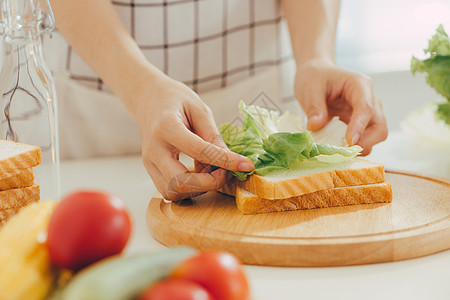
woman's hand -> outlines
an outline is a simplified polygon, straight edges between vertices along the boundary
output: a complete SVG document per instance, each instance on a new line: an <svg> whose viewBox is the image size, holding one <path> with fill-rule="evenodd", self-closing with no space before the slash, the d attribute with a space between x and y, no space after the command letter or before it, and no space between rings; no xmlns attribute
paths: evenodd
<svg viewBox="0 0 450 300"><path fill-rule="evenodd" d="M293 55L297 65L297 72L295 80L295 94L308 118L308 129L315 131L322 127L334 116L339 116L341 120L348 124L346 139L349 145L358 144L364 148L362 154L366 155L370 153L373 145L386 139L387 135L387 128L380 101L373 94L371 79L363 75L338 68L334 64L336 32L340 2L323 0L282 0L281 2L288 24L293 51Z"/></svg>
<svg viewBox="0 0 450 300"><path fill-rule="evenodd" d="M370 153L373 145L386 139L388 132L380 100L376 98L373 92L371 79L364 75L339 68L332 63L325 60L315 59L298 66L295 81L295 94L308 118L308 129L314 131L323 127L333 116L337 116L348 125L346 136L347 143L351 145L357 144L364 148L362 154L366 155Z"/></svg>
<svg viewBox="0 0 450 300"><path fill-rule="evenodd" d="M181 83L170 79L148 61L134 39L121 21L111 1L85 0L76 1L52 0L52 5L59 29L75 50L93 69L124 104L130 113L138 122L142 137L142 149L143 161L156 186L166 199L177 200L220 188L225 182L227 170L252 171L253 167L251 160L229 151L219 134L209 109L192 90ZM180 151L196 159L196 173L191 173L178 160ZM210 164L224 169L211 170Z"/></svg>
<svg viewBox="0 0 450 300"><path fill-rule="evenodd" d="M164 76L143 86L133 99L135 111L142 137L142 149L143 163L158 189L166 200L177 200L197 195L207 191L216 190L223 186L227 177L227 170L242 171L250 171L254 168L252 160L229 151L219 133L210 110L201 100L197 94L183 84ZM195 159L195 172L190 172L179 160L180 151ZM221 167L216 170L212 170L210 165Z"/></svg>

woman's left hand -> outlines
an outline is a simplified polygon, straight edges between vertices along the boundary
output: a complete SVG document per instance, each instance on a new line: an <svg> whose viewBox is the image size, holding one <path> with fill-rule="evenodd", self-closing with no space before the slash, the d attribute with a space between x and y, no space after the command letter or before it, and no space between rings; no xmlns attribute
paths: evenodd
<svg viewBox="0 0 450 300"><path fill-rule="evenodd" d="M388 134L386 122L382 109L381 101L374 95L371 79L365 75L353 72L336 67L334 63L324 60L315 59L298 66L295 81L295 94L308 118L308 130L315 131L326 125L333 116L337 116L348 125L346 136L347 144L352 145L357 144L364 148L362 155L366 155L370 153L373 145L386 139Z"/></svg>

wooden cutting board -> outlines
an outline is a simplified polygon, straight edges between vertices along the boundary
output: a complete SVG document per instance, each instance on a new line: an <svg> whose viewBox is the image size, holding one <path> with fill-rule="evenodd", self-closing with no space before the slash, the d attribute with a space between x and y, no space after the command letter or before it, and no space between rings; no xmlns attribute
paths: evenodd
<svg viewBox="0 0 450 300"><path fill-rule="evenodd" d="M157 193L149 203L146 217L149 230L156 240L167 246L185 245L201 249L221 249L233 253L247 264L274 266L338 266L397 261L419 257L450 249L450 179L432 178L418 175L387 171L386 177L393 187L393 200L391 204L375 204L251 215L242 215L236 208L234 198L214 192L207 193L192 200L184 200L178 204L167 202Z"/></svg>

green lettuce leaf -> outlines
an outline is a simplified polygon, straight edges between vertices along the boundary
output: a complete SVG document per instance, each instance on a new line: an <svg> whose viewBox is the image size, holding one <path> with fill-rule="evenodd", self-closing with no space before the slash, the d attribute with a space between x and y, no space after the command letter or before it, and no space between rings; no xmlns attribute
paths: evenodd
<svg viewBox="0 0 450 300"><path fill-rule="evenodd" d="M448 35L445 31L442 24L440 24L437 29L436 32L429 41L429 45L427 49L424 50L425 53L429 53L432 57L437 56L450 56L450 40Z"/></svg>
<svg viewBox="0 0 450 300"><path fill-rule="evenodd" d="M332 145L326 144L320 144L320 145L319 155L312 157L316 160L320 162L328 163L332 164L336 164L344 162L350 158L354 157L359 154L362 150L361 146L355 145L348 147L336 147Z"/></svg>
<svg viewBox="0 0 450 300"><path fill-rule="evenodd" d="M255 106L246 106L241 100L240 107L240 111L243 116L243 123L242 128L232 124L226 123L219 126L219 130L226 144L231 151L247 157L254 163L255 169L251 172L231 172L240 180L244 180L250 175L254 173L264 176L273 172L290 169L294 164L298 165L302 161L316 161L333 164L342 162L351 158L357 155L361 152L362 148L358 146L346 147L339 147L327 144L315 144L310 133L306 131L300 132L279 132L279 127L276 120L280 120L280 116L261 107ZM294 115L293 120L298 120Z"/></svg>
<svg viewBox="0 0 450 300"><path fill-rule="evenodd" d="M311 147L312 149L313 141L311 134L307 132L299 133L280 132L272 134L263 140L263 148L267 154L273 157L277 161L277 165L284 168L289 168L302 154L306 149L309 154Z"/></svg>
<svg viewBox="0 0 450 300"><path fill-rule="evenodd" d="M243 131L252 130L256 134L262 138L267 136L272 133L276 132L276 128L271 114L269 110L254 105L250 106L246 106L242 100L239 104L239 110L243 117Z"/></svg>
<svg viewBox="0 0 450 300"><path fill-rule="evenodd" d="M219 126L219 130L228 148L232 151L236 153L240 154L249 158L255 163L257 160L259 155L264 153L262 146L263 143L261 138L254 134L252 130L245 131L241 128L231 124L226 123Z"/></svg>
<svg viewBox="0 0 450 300"><path fill-rule="evenodd" d="M446 102L448 103L443 103L439 104L437 110L437 114L438 118L444 121L445 123L450 125L450 101Z"/></svg>
<svg viewBox="0 0 450 300"><path fill-rule="evenodd" d="M444 121L450 126L450 111L449 107L450 99L450 39L441 24L437 29L436 33L429 41L428 48L424 50L425 54L429 54L429 58L422 60L412 56L411 65L411 69L412 73L418 72L427 74L426 80L428 84L436 90L440 94L446 98L447 102L439 105L436 114L438 118Z"/></svg>
<svg viewBox="0 0 450 300"><path fill-rule="evenodd" d="M450 101L450 56L437 56L421 61L413 56L411 63L411 69L413 73L418 72L423 73L427 73L428 75L426 78L428 84L436 90L440 94Z"/></svg>

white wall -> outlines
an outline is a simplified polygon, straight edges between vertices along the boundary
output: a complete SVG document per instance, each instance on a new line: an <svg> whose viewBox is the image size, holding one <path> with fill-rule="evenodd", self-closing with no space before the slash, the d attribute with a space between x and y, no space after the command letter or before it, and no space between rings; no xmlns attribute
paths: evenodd
<svg viewBox="0 0 450 300"><path fill-rule="evenodd" d="M438 25L442 23L447 32L450 33L450 0L341 0L341 10L337 38L337 62L343 67L367 73L394 71L409 69L410 60L412 55L423 56L423 49L427 47L427 41L434 33Z"/></svg>
<svg viewBox="0 0 450 300"><path fill-rule="evenodd" d="M427 47L429 38L434 34L438 25L443 24L446 31L450 34L450 0L341 0L341 11L338 28L337 41L337 63L342 67L370 75L374 82L374 89L376 96L382 100L385 113L390 130L399 129L400 123L407 115L411 111L429 102L444 101L443 97L439 95L427 85L423 74L417 74L413 76L410 72L410 62L412 55L423 58L423 49Z"/></svg>

